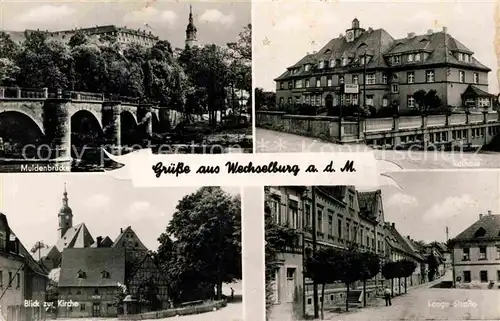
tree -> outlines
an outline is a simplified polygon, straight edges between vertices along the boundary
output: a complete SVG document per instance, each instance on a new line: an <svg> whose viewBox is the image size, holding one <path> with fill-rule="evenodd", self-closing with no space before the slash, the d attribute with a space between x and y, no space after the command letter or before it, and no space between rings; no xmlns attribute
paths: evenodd
<svg viewBox="0 0 500 321"><path fill-rule="evenodd" d="M17 66L15 64L11 59L7 58L0 58L0 85L7 85L14 82L18 73L20 72L20 68Z"/></svg>
<svg viewBox="0 0 500 321"><path fill-rule="evenodd" d="M398 272L397 271L397 263L392 261L389 261L384 264L382 268L382 273L383 277L387 280L391 280L391 295L394 296L394 278L397 277Z"/></svg>
<svg viewBox="0 0 500 321"><path fill-rule="evenodd" d="M0 31L0 58L6 58L11 60L15 60L16 57L19 52L20 49L18 45L11 39L10 35L3 31Z"/></svg>
<svg viewBox="0 0 500 321"><path fill-rule="evenodd" d="M72 48L83 45L88 43L88 38L83 32L79 31L76 32L76 33L72 35L68 43L68 45L71 49Z"/></svg>
<svg viewBox="0 0 500 321"><path fill-rule="evenodd" d="M195 291L197 286L204 284L203 288L217 288L217 299L222 299L222 283L232 282L237 279L241 279L241 241L235 238L240 237L241 219L240 201L239 197L233 197L223 191L218 187L203 187L194 193L186 196L180 200L172 219L166 229L167 238L162 234L159 239L161 243L158 256L161 260L168 259L161 263L164 271L169 271L167 277L183 294ZM173 248L166 243L167 239L175 239L175 245L173 253L162 253L166 248Z"/></svg>
<svg viewBox="0 0 500 321"><path fill-rule="evenodd" d="M419 110L422 112L426 111L427 109L426 100L426 96L427 94L425 90L417 90L413 95L414 98Z"/></svg>
<svg viewBox="0 0 500 321"><path fill-rule="evenodd" d="M349 293L351 284L359 280L363 277L364 268L363 267L363 256L355 244L348 248L339 259L335 263L338 269L342 271L341 278L346 287L346 311L350 310L349 309L348 302Z"/></svg>
<svg viewBox="0 0 500 321"><path fill-rule="evenodd" d="M140 303L149 307L153 311L158 310L161 306L161 302L158 296L159 291L158 287L155 283L153 278L149 278L151 279L144 280L139 284L138 291L138 299Z"/></svg>
<svg viewBox="0 0 500 321"><path fill-rule="evenodd" d="M360 261L362 269L360 278L363 282L363 304L366 308L366 281L376 276L380 271L380 258L377 254L370 252L364 252L360 254L362 259Z"/></svg>
<svg viewBox="0 0 500 321"><path fill-rule="evenodd" d="M417 265L414 261L406 259L402 259L404 260L399 261L399 263L401 267L402 275L405 279L405 293L407 293L407 277L411 277L411 276L417 267Z"/></svg>
<svg viewBox="0 0 500 321"><path fill-rule="evenodd" d="M255 106L257 110L262 108L265 107L270 108L274 108L276 104L276 94L277 93L264 91L262 88L255 88L254 92Z"/></svg>
<svg viewBox="0 0 500 321"><path fill-rule="evenodd" d="M272 212L270 204L270 199L269 186L264 187L265 193L265 203L264 207L265 223L265 279L266 301L266 309L270 308L274 302L274 295L273 284L275 277L275 272L279 266L278 259L281 253L285 252L286 248L297 246L299 239L299 235L296 230L288 227L277 224L273 217L275 213Z"/></svg>
<svg viewBox="0 0 500 321"><path fill-rule="evenodd" d="M435 110L441 107L441 100L437 94L436 90L431 90L425 94L425 103L429 111Z"/></svg>
<svg viewBox="0 0 500 321"><path fill-rule="evenodd" d="M45 248L46 245L42 242L44 241L37 241L33 247L31 248L30 252L34 254L34 253L38 252L38 261L42 260L41 259L41 249Z"/></svg>

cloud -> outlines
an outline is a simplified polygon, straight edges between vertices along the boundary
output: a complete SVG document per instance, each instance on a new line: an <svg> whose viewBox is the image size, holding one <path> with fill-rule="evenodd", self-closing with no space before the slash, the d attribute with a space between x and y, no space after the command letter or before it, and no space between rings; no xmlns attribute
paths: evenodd
<svg viewBox="0 0 500 321"><path fill-rule="evenodd" d="M50 23L52 25L60 23L66 23L68 19L76 13L75 9L65 4L61 5L45 5L34 7L27 11L22 13L15 19L18 25L23 26L26 28Z"/></svg>
<svg viewBox="0 0 500 321"><path fill-rule="evenodd" d="M145 7L141 9L127 13L122 20L127 23L145 23L143 24L157 23L161 24L166 23L171 25L175 24L178 18L177 14L175 12L167 10L161 11L153 7Z"/></svg>
<svg viewBox="0 0 500 321"><path fill-rule="evenodd" d="M164 217L164 213L158 210L157 208L147 201L136 201L129 205L128 212L126 217L129 221L134 222L149 220L154 220L156 221Z"/></svg>
<svg viewBox="0 0 500 321"><path fill-rule="evenodd" d="M85 204L88 207L92 209L100 209L107 208L110 204L111 200L109 196L105 194L93 194L88 200Z"/></svg>
<svg viewBox="0 0 500 321"><path fill-rule="evenodd" d="M440 203L434 205L426 211L423 215L423 220L428 222L431 221L442 220L449 219L453 217L469 210L477 208L478 202L469 195L465 194L458 197L449 197L445 199Z"/></svg>
<svg viewBox="0 0 500 321"><path fill-rule="evenodd" d="M418 199L413 196L399 192L394 194L387 200L386 205L391 206L406 207L410 207L408 206L414 207L418 205Z"/></svg>
<svg viewBox="0 0 500 321"><path fill-rule="evenodd" d="M225 25L231 25L235 20L235 15L231 14L226 15L219 11L220 10L213 9L209 9L211 10L206 10L200 17L200 21L204 22L215 23L219 23Z"/></svg>
<svg viewBox="0 0 500 321"><path fill-rule="evenodd" d="M130 205L130 212L133 213L140 212L144 212L150 210L151 210L151 205L149 202L143 201L136 201Z"/></svg>

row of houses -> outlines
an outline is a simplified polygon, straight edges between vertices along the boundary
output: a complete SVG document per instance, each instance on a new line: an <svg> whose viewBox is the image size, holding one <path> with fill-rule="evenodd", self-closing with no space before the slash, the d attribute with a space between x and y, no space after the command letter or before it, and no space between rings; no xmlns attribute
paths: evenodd
<svg viewBox="0 0 500 321"><path fill-rule="evenodd" d="M304 261L312 254L313 242L315 242L316 248L326 246L346 249L349 245L356 244L361 251L368 251L378 254L384 261L413 260L417 266L412 276L407 279L407 286L416 286L443 275L451 266L451 253L445 244L437 242L426 244L413 240L408 236L404 237L397 229L395 223L386 222L381 190L365 192L358 191L354 186L280 186L267 189L268 209L276 223L297 230L299 237L298 242L285 248L279 255L273 283L273 300L275 304L292 304L305 315L312 314L313 308L313 283L304 273ZM368 283L366 296L370 300L381 294L384 288L392 284L394 293L404 292L404 283L397 280L393 282L385 280L380 274ZM324 296L319 299L326 305L344 304L346 289L342 283L326 284ZM361 302L362 288L360 284L355 284L349 289L354 302Z"/></svg>

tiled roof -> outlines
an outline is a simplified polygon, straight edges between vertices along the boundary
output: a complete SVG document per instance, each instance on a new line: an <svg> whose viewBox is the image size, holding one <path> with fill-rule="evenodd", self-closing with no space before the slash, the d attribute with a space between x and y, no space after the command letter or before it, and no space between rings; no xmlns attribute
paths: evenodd
<svg viewBox="0 0 500 321"><path fill-rule="evenodd" d="M401 234L397 231L395 227L388 223L386 223L385 227L387 231L392 237L386 238L386 241L388 238L388 242L390 246L399 250L409 255L414 257L421 258L421 256L416 252L412 248ZM394 237L395 241L392 239Z"/></svg>
<svg viewBox="0 0 500 321"><path fill-rule="evenodd" d="M139 250L147 250L147 248L142 242L137 235L132 229L131 226L129 226L123 230L118 236L112 246L114 248L120 248L125 247L129 248L128 244L126 242L124 246L124 241L128 240L127 235L131 235L131 239L133 239L134 245L135 245L136 242L139 246L135 246L132 247Z"/></svg>
<svg viewBox="0 0 500 321"><path fill-rule="evenodd" d="M114 286L119 283L125 284L125 254L122 249L112 248L70 248L63 251L61 269L59 283L59 287L95 287ZM109 278L103 278L103 271L109 272ZM85 274L85 278L78 278L80 270Z"/></svg>
<svg viewBox="0 0 500 321"><path fill-rule="evenodd" d="M468 241L485 239L494 240L500 240L500 215L483 215L482 218L477 221L470 226L454 238L455 241ZM484 230L484 236L480 237L475 237L476 232L481 229Z"/></svg>
<svg viewBox="0 0 500 321"><path fill-rule="evenodd" d="M357 195L360 212L364 215L376 220L378 213L376 213L377 209L378 201L381 191L377 190L376 191L362 192L357 192Z"/></svg>
<svg viewBox="0 0 500 321"><path fill-rule="evenodd" d="M82 248L89 247L95 242L91 235L84 223L80 224L72 227L67 230L64 236L57 241L56 245L57 249L61 252L66 248Z"/></svg>
<svg viewBox="0 0 500 321"><path fill-rule="evenodd" d="M420 66L444 63L477 69L479 70L490 71L490 69L472 57L470 62L460 61L453 55L456 51L473 54L473 52L446 32L435 32L430 34L420 35L395 40L388 32L383 29L364 31L359 37L352 42L347 42L344 37L340 37L332 39L320 50L316 53L306 55L277 78L274 80L282 80L290 77L311 75L314 74L314 67L320 60L339 59L345 56L352 58L361 56L366 52L373 56L367 65L367 68L380 68L389 67L386 61L386 57L391 55L422 51L426 51L430 54L426 61L421 61L414 64ZM306 71L302 68L297 72L292 74L290 69L301 67L308 62L313 65L310 71ZM346 69L351 69L353 66L347 66Z"/></svg>

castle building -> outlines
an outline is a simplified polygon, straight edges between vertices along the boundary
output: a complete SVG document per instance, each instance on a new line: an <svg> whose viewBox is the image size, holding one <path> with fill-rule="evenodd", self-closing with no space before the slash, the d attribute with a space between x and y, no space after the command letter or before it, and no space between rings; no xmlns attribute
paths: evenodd
<svg viewBox="0 0 500 321"><path fill-rule="evenodd" d="M197 30L195 26L193 21L192 6L190 5L189 21L186 30L186 38L185 43L186 47L191 48L195 46L197 46Z"/></svg>
<svg viewBox="0 0 500 321"><path fill-rule="evenodd" d="M308 54L291 66L281 75L275 79L277 104L304 104L318 109L354 105L374 107L378 110L384 107L397 106L400 110L418 108L418 102L414 94L421 90L428 91L435 90L443 106L483 110L491 108L494 96L488 93L488 73L492 70L474 58L474 52L449 34L445 26L442 31L428 30L427 34L419 35L410 32L406 38L395 39L384 29L361 28L358 19L353 19L351 27L338 37L331 40L317 52Z"/></svg>

